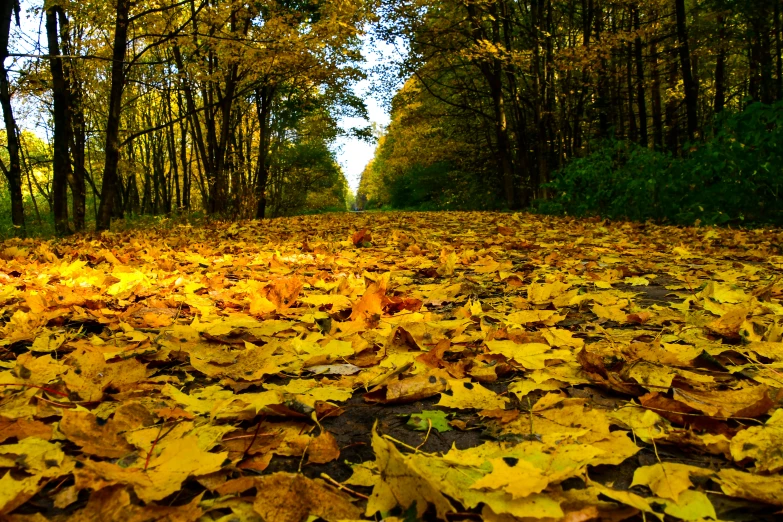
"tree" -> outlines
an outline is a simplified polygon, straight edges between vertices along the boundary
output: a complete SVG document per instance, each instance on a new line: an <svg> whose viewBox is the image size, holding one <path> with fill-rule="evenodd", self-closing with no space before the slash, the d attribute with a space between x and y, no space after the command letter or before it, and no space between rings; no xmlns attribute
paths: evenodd
<svg viewBox="0 0 783 522"><path fill-rule="evenodd" d="M96 230L108 230L110 227L112 212L118 189L118 170L120 151L120 145L119 138L123 91L125 86L125 58L129 20L130 0L117 0L116 8L112 58L110 91L106 129L105 148L105 161L100 205L96 225Z"/></svg>
<svg viewBox="0 0 783 522"><path fill-rule="evenodd" d="M685 103L687 119L687 130L688 138L691 142L696 138L698 131L698 85L693 74L689 39L686 19L685 0L675 0L675 6L676 26L680 64L685 94Z"/></svg>
<svg viewBox="0 0 783 522"><path fill-rule="evenodd" d="M509 205L507 182L511 178L515 204L527 204L531 198L548 198L547 184L562 166L611 145L612 140L635 142L647 149L651 139L656 151L667 150L677 158L692 151L682 145L710 138L715 113L744 110L750 102L771 103L783 90L783 57L781 53L781 6L776 0L662 0L630 1L604 0L526 0L512 3L505 0L389 0L383 3L377 35L388 43L408 42L397 65L404 77L417 80L418 91L401 92L394 98L397 112L419 113L426 107L432 129L449 129L451 139L427 148L432 153L390 175L391 156L398 154L397 137L424 131L415 119L398 116L378 147L375 160L364 174L375 178L364 186L378 186L378 172L386 172L390 184L438 166L446 177L451 175L454 141L466 146L481 143L474 153L484 164L495 165L494 172L474 171L471 175L491 187L495 204ZM390 192L391 187L361 193L363 197Z"/></svg>
<svg viewBox="0 0 783 522"><path fill-rule="evenodd" d="M54 132L53 178L52 199L56 235L63 236L70 234L68 214L68 179L73 177L69 153L69 145L71 140L70 107L69 99L70 89L65 77L59 44L58 17L61 8L56 6L46 9L46 29L49 51L49 57L52 80Z"/></svg>
<svg viewBox="0 0 783 522"><path fill-rule="evenodd" d="M364 23L372 18L373 1L345 0L334 2L267 0L249 4L233 0L102 1L85 3L64 0L45 5L47 55L27 54L15 86L30 107L39 105L40 122L52 129L53 177L42 184L53 210L58 235L84 229L90 187L98 231L110 228L111 220L129 213L169 213L200 207L216 216L266 216L270 207L281 208L268 186L274 178L276 193L293 197L301 209L312 183L296 184L304 178L278 175L283 151L326 149L337 134L320 131L318 146L299 135L319 113L334 127L337 114L364 114L363 102L350 94L350 82L361 77L358 35ZM335 167L320 154L299 154L295 172L316 172L302 161ZM9 184L21 206L20 175L15 175ZM17 131L10 134L9 151L19 150ZM11 88L6 73L4 86L9 109ZM290 110L293 100L299 100L301 110ZM11 171L18 171L18 162L11 160ZM68 199L73 201L72 216L68 211ZM7 119L14 117L10 110L4 110ZM105 34L114 34L108 46Z"/></svg>
<svg viewBox="0 0 783 522"><path fill-rule="evenodd" d="M87 173L85 167L86 132L83 102L83 85L78 76L78 70L75 64L75 56L71 34L71 29L67 14L62 7L57 7L56 11L60 30L61 53L72 58L66 61L60 60L63 67L64 83L67 89L65 95L68 110L66 119L67 123L66 131L69 137L69 148L71 153L70 162L71 167L68 171L68 183L70 187L73 209L73 223L75 231L83 231L85 227L86 209L86 183Z"/></svg>
<svg viewBox="0 0 783 522"><path fill-rule="evenodd" d="M8 73L5 62L9 55L8 47L11 23L12 18L15 14L17 27L19 23L19 5L18 0L0 0L0 105L3 111L9 159L9 165L2 165L3 172L8 182L12 205L12 222L18 235L23 237L26 232L22 191L20 150L18 130L11 105L11 94Z"/></svg>

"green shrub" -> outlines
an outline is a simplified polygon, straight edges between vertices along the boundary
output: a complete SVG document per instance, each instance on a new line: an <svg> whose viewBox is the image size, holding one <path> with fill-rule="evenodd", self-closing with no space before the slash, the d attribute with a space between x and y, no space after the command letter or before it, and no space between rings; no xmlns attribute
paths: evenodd
<svg viewBox="0 0 783 522"><path fill-rule="evenodd" d="M548 186L553 194L552 200L536 202L539 212L580 216L596 215L613 219L650 220L680 224L725 224L731 222L741 222L757 224L783 224L783 214L777 202L783 185L783 102L772 105L753 104L740 114L728 114L716 120L710 136L705 142L685 147L691 152L684 158L674 158L666 152L656 152L629 142L611 141L603 144L589 156L573 161L554 175L553 180Z"/></svg>

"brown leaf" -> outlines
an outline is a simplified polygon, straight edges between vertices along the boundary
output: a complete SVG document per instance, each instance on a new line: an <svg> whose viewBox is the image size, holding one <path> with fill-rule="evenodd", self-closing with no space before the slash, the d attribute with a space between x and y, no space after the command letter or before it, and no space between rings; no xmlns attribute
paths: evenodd
<svg viewBox="0 0 783 522"><path fill-rule="evenodd" d="M187 504L180 506L159 506L155 505L141 506L132 504L130 495L126 489L121 487L112 487L100 490L91 494L86 506L69 517L73 520L92 522L103 522L111 520L122 520L128 522L143 522L151 520L164 520L168 522L188 522L200 518L204 512L199 506L204 493L198 495Z"/></svg>
<svg viewBox="0 0 783 522"><path fill-rule="evenodd" d="M247 475L227 481L215 489L219 494L224 496L242 493L256 486L256 482L255 478Z"/></svg>
<svg viewBox="0 0 783 522"><path fill-rule="evenodd" d="M418 356L416 359L421 362L432 368L436 368L443 367L445 363L442 358L445 352L452 346L448 339L441 339L434 348L427 352Z"/></svg>
<svg viewBox="0 0 783 522"><path fill-rule="evenodd" d="M310 479L300 474L278 472L274 474L256 479L256 497L253 506L256 512L267 522L302 522L310 516L320 517L328 522L361 518L362 510L352 504L348 496L319 479Z"/></svg>
<svg viewBox="0 0 783 522"><path fill-rule="evenodd" d="M130 445L121 433L128 429L128 424L110 419L104 422L89 412L64 410L59 426L60 431L71 441L80 446L83 452L100 457L115 458L120 458L134 451L134 447Z"/></svg>
<svg viewBox="0 0 783 522"><path fill-rule="evenodd" d="M520 410L510 410L497 409L493 410L482 410L477 413L480 417L498 420L501 424L506 424L511 422L517 419L520 415Z"/></svg>
<svg viewBox="0 0 783 522"><path fill-rule="evenodd" d="M386 404L412 402L433 396L448 388L447 374L442 370L433 370L433 371L414 376L392 381L385 385L385 394L383 389L365 394L364 397L367 402L378 402Z"/></svg>
<svg viewBox="0 0 783 522"><path fill-rule="evenodd" d="M652 314L648 312L641 312L637 313L627 314L627 322L632 323L643 324L650 320Z"/></svg>
<svg viewBox="0 0 783 522"><path fill-rule="evenodd" d="M383 308L385 301L387 282L388 278L381 278L380 280L369 285L365 291L362 297L353 307L352 313L350 317L352 321L368 320L375 316L379 317L383 312Z"/></svg>
<svg viewBox="0 0 783 522"><path fill-rule="evenodd" d="M28 437L34 437L46 440L51 440L52 436L52 426L36 420L30 420L22 418L16 419L9 419L4 417L0 417L0 444L10 438L15 438L18 440L22 440Z"/></svg>
<svg viewBox="0 0 783 522"><path fill-rule="evenodd" d="M303 282L296 276L278 279L265 288L265 297L274 304L278 311L284 311L294 305L303 288Z"/></svg>
<svg viewBox="0 0 783 522"><path fill-rule="evenodd" d="M718 391L718 390L707 391L679 388L673 388L674 399L686 404L695 410L700 411L710 416L727 418L732 417L756 417L766 414L775 404L770 397L768 387L764 385L748 386L735 390Z"/></svg>
<svg viewBox="0 0 783 522"><path fill-rule="evenodd" d="M390 314L393 314L404 310L411 311L417 311L422 307L423 303L422 299L410 298L405 298L394 296L386 299L387 303L385 306L385 311Z"/></svg>
<svg viewBox="0 0 783 522"><path fill-rule="evenodd" d="M306 454L308 463L323 464L338 459L340 454L340 450L334 437L328 431L324 431L316 437L304 434L286 437L273 452L279 455L300 457Z"/></svg>
<svg viewBox="0 0 783 522"><path fill-rule="evenodd" d="M677 425L690 427L700 430L707 430L715 433L726 434L731 434L732 430L724 423L706 416L700 415L699 411L681 402L669 398L657 392L653 392L639 397L641 404L646 408L650 409L662 417Z"/></svg>
<svg viewBox="0 0 783 522"><path fill-rule="evenodd" d="M732 340L740 340L739 332L742 325L752 310L742 307L738 307L726 313L718 319L707 325L708 330L724 338Z"/></svg>
<svg viewBox="0 0 783 522"><path fill-rule="evenodd" d="M514 229L511 228L500 224L498 224L497 228L497 232L502 235L507 236L511 236L515 234Z"/></svg>
<svg viewBox="0 0 783 522"><path fill-rule="evenodd" d="M371 233L367 229L363 229L356 232L352 235L352 241L355 246L361 246L365 243L370 243L372 240Z"/></svg>
<svg viewBox="0 0 783 522"><path fill-rule="evenodd" d="M603 358L598 354L588 351L585 346L577 355L577 360L586 372L598 375L606 379L608 375L607 369L605 367Z"/></svg>

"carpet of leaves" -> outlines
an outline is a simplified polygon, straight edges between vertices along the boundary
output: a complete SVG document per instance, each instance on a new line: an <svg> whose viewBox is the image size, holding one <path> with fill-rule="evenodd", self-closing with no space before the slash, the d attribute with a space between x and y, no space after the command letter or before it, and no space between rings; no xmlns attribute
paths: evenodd
<svg viewBox="0 0 783 522"><path fill-rule="evenodd" d="M0 246L0 518L8 521L81 520L185 521L426 520L780 520L783 503L783 298L781 232L673 227L489 213L370 213L330 215L191 227L176 224L54 241L12 240Z"/></svg>

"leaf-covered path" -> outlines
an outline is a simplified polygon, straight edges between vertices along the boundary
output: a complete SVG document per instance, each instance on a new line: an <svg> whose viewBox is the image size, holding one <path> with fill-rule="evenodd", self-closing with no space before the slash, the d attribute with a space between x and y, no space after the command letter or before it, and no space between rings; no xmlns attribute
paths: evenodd
<svg viewBox="0 0 783 522"><path fill-rule="evenodd" d="M783 506L783 296L781 232L693 229L491 213L394 213L317 216L194 228L179 226L47 242L5 242L0 251L0 517L12 521L73 520L170 520L303 521L312 516L331 521L388 517L460 520L775 520Z"/></svg>

